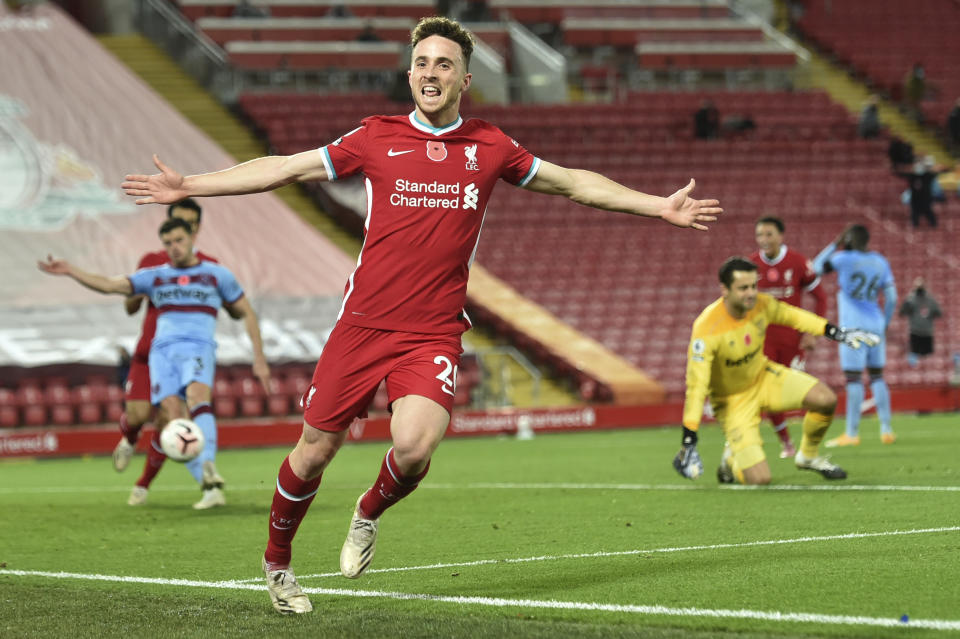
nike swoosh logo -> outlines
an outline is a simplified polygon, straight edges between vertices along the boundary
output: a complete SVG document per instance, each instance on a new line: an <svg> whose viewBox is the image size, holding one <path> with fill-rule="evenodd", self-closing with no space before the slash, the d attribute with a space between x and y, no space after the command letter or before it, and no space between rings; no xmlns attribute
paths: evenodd
<svg viewBox="0 0 960 639"><path fill-rule="evenodd" d="M392 157L401 155L413 152L415 150L411 149L412 150L394 151L392 148L388 150L388 157Z"/></svg>
<svg viewBox="0 0 960 639"><path fill-rule="evenodd" d="M289 530L293 528L293 525L284 527L278 526L275 523L271 522L271 526L276 529L279 530Z"/></svg>

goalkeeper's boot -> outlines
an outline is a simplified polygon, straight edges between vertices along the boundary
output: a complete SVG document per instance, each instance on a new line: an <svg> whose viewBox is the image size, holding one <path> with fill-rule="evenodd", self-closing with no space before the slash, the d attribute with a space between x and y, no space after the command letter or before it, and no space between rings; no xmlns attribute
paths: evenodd
<svg viewBox="0 0 960 639"><path fill-rule="evenodd" d="M114 449L112 455L113 466L116 472L123 472L129 464L135 451L135 445L128 442L125 436L122 436L120 440Z"/></svg>
<svg viewBox="0 0 960 639"><path fill-rule="evenodd" d="M735 477L732 470L729 465L729 460L732 455L732 451L729 444L725 445L720 465L717 471L717 479L720 484L731 484L735 483Z"/></svg>
<svg viewBox="0 0 960 639"><path fill-rule="evenodd" d="M826 441L823 445L827 448L830 448L852 446L859 446L861 441L859 435L851 437L845 433L840 436Z"/></svg>
<svg viewBox="0 0 960 639"><path fill-rule="evenodd" d="M893 444L896 440L896 435L892 432L887 432L881 433L881 442L884 444Z"/></svg>
<svg viewBox="0 0 960 639"><path fill-rule="evenodd" d="M274 607L277 611L283 614L292 614L307 613L313 610L312 604L297 582L293 572L289 567L285 569L272 569L263 558L262 565L266 578L268 590Z"/></svg>
<svg viewBox="0 0 960 639"><path fill-rule="evenodd" d="M360 504L361 496L357 503L354 515L351 521L347 536L341 550L340 561L341 574L349 578L358 578L370 564L375 554L378 526L378 520L366 519L360 515Z"/></svg>
<svg viewBox="0 0 960 639"><path fill-rule="evenodd" d="M147 488L138 485L134 485L128 498L127 504L131 506L140 506L146 504L148 492Z"/></svg>
<svg viewBox="0 0 960 639"><path fill-rule="evenodd" d="M830 462L827 457L819 456L811 458L804 457L802 451L797 453L795 460L795 464L798 469L812 470L818 472L827 479L847 479L847 473L839 466Z"/></svg>

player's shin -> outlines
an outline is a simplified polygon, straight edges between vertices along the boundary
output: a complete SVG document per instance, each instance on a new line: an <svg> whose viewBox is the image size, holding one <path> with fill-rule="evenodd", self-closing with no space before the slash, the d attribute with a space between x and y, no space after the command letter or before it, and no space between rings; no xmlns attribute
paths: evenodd
<svg viewBox="0 0 960 639"><path fill-rule="evenodd" d="M846 403L846 433L849 438L854 438L858 436L861 413L861 406L863 402L865 393L863 383L859 381L848 381L846 385L847 398Z"/></svg>
<svg viewBox="0 0 960 639"><path fill-rule="evenodd" d="M120 415L119 428L122 434L131 445L136 445L142 424L134 426L130 424L126 411Z"/></svg>
<svg viewBox="0 0 960 639"><path fill-rule="evenodd" d="M833 419L832 415L809 410L805 415L802 424L802 428L803 434L800 447L800 451L804 457L812 459L818 456L818 451L819 445L823 439Z"/></svg>
<svg viewBox="0 0 960 639"><path fill-rule="evenodd" d="M872 395L875 401L877 413L881 426L881 433L892 433L891 418L891 402L889 389L885 381L882 377L877 377L872 379L870 384Z"/></svg>
<svg viewBox="0 0 960 639"><path fill-rule="evenodd" d="M273 499L270 515L268 544L264 556L265 561L271 569L286 568L290 566L292 541L302 520L314 498L321 482L322 475L310 480L301 479L293 472L287 456L279 469L276 489Z"/></svg>
<svg viewBox="0 0 960 639"><path fill-rule="evenodd" d="M415 475L407 477L401 475L396 463L392 447L384 457L379 474L375 483L364 495L358 504L363 515L372 520L378 519L385 510L415 490L429 470L429 460L423 471Z"/></svg>
<svg viewBox="0 0 960 639"><path fill-rule="evenodd" d="M148 488L153 480L159 472L167 458L162 451L159 439L160 431L158 428L154 432L147 450L147 456L142 474L135 484L143 488Z"/></svg>
<svg viewBox="0 0 960 639"><path fill-rule="evenodd" d="M203 470L204 462L214 462L217 450L217 428L215 416L209 403L203 402L191 408L190 415L191 419L195 422L202 432L204 437L204 448L197 457L186 464L189 471L200 485L204 484Z"/></svg>

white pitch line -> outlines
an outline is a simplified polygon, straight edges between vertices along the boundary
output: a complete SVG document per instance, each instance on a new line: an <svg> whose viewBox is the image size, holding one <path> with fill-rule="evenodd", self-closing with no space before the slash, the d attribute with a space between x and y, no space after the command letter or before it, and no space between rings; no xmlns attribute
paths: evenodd
<svg viewBox="0 0 960 639"><path fill-rule="evenodd" d="M523 490L546 489L584 490L672 491L689 491L718 489L722 490L826 491L870 491L893 492L903 491L908 492L960 492L960 486L925 486L891 485L822 484L814 485L768 485L764 486L754 485L747 486L738 484L722 485L689 483L685 484L574 483L508 483L502 482L492 483L446 484L429 482L421 485L421 488L450 489L486 489Z"/></svg>
<svg viewBox="0 0 960 639"><path fill-rule="evenodd" d="M319 595L408 600L483 606L498 608L525 608L624 613L658 616L740 619L781 622L818 623L822 624L881 627L907 627L946 631L960 630L960 620L910 619L905 622L898 618L821 614L817 613L675 607L654 605L615 604L589 602L456 596L378 591L318 588L303 588L306 593ZM70 579L172 586L242 590L266 590L265 586L228 581L209 582L181 579L169 579L91 574L0 569L0 575Z"/></svg>
<svg viewBox="0 0 960 639"><path fill-rule="evenodd" d="M365 570L365 574L401 572L468 567L502 564L514 564L571 559L592 559L640 555L645 554L668 553L744 548L827 541L860 539L895 536L902 536L960 531L960 526L859 533L851 533L746 542L628 550L622 551L604 551L555 555L546 555L517 558L491 559L412 566L374 569ZM300 575L299 579L316 578L341 577L340 572Z"/></svg>
<svg viewBox="0 0 960 639"><path fill-rule="evenodd" d="M716 489L731 491L770 491L871 492L960 492L960 486L867 485L845 484L790 485L747 486L736 484L729 485L699 484L691 483L683 484L572 483L474 483L460 484L427 482L421 485L421 489L456 490L558 490L685 491L707 491ZM129 492L130 486L52 486L48 487L10 487L0 488L0 495L11 494L36 494L122 492ZM160 486L151 488L151 492L195 492L198 486ZM273 489L273 483L258 485L230 485L229 491L256 491ZM345 486L327 487L327 489L346 490Z"/></svg>

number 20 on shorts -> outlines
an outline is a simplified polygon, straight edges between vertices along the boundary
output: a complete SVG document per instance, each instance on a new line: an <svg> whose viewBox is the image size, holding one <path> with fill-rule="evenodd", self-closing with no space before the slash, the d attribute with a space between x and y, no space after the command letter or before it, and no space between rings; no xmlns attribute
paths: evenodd
<svg viewBox="0 0 960 639"><path fill-rule="evenodd" d="M452 364L449 358L445 356L439 355L434 358L434 363L443 366L443 370L435 377L442 383L441 390L445 393L454 396L455 394L458 366Z"/></svg>

